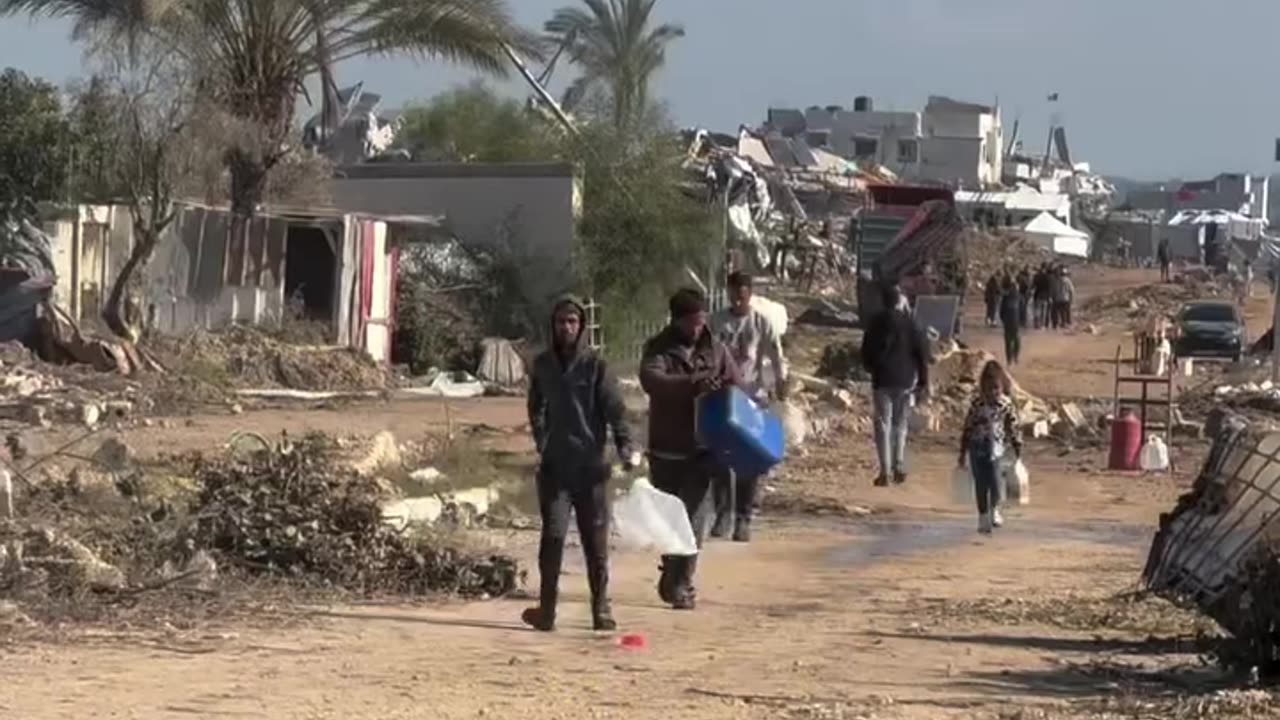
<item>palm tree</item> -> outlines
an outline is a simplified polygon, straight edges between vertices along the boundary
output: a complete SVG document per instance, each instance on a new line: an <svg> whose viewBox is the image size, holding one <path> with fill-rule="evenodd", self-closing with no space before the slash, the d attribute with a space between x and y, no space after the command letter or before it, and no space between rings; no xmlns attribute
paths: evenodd
<svg viewBox="0 0 1280 720"><path fill-rule="evenodd" d="M199 78L203 93L230 116L237 141L226 149L233 212L242 217L253 214L261 200L269 171L282 159L291 138L296 103L308 78L348 58L379 54L405 54L463 63L498 75L505 74L504 43L528 50L534 43L514 23L505 0L0 0L0 16L16 14L70 18L75 24L74 36L129 41L147 37L171 49Z"/></svg>
<svg viewBox="0 0 1280 720"><path fill-rule="evenodd" d="M583 7L565 7L556 11L544 28L554 42L568 48L570 59L581 68L582 74L566 92L566 104L571 106L597 85L606 85L610 92L615 127L622 129L644 112L648 103L650 79L664 64L668 43L685 35L683 27L673 23L650 27L656 0L582 0Z"/></svg>

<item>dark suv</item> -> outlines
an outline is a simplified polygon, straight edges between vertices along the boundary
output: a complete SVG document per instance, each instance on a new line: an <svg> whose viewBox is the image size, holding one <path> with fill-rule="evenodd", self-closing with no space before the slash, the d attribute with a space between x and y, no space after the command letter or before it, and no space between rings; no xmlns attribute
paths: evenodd
<svg viewBox="0 0 1280 720"><path fill-rule="evenodd" d="M1174 354L1179 357L1204 357L1227 358L1239 361L1247 347L1246 327L1238 309L1232 302L1217 300L1201 300L1185 304L1177 315Z"/></svg>

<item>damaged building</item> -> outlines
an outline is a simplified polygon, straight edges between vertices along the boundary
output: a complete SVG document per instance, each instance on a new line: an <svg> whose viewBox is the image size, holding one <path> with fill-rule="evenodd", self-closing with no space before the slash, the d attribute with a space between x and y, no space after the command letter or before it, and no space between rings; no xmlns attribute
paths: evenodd
<svg viewBox="0 0 1280 720"><path fill-rule="evenodd" d="M858 97L851 111L839 106L811 107L803 111L775 107L768 111L764 129L767 134L801 141L807 146L828 151L848 160L869 162L882 166L907 181L945 184L952 187L981 188L1000 183L1002 177L1004 134L999 107L959 101L931 95L923 111L884 111L875 109L871 97Z"/></svg>

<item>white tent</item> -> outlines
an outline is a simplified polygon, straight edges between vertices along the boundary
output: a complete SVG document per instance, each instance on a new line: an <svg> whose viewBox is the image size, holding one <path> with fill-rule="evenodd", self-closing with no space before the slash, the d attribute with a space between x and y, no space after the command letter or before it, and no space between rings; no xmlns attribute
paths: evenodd
<svg viewBox="0 0 1280 720"><path fill-rule="evenodd" d="M1022 228L1022 232L1027 239L1056 254L1084 258L1089 256L1091 241L1091 236L1064 223L1048 212L1042 212Z"/></svg>

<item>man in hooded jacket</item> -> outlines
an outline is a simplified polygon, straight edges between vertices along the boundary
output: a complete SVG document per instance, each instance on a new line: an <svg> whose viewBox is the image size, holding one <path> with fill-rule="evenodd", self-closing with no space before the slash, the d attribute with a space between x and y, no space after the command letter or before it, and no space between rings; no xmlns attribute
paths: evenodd
<svg viewBox="0 0 1280 720"><path fill-rule="evenodd" d="M641 386L649 396L649 452L653 485L658 489L678 497L683 501L700 548L703 542L711 503L707 500L719 463L700 442L696 432L696 403L699 396L738 383L737 369L728 351L707 328L706 299L698 290L685 289L676 293L669 302L670 324L645 344L640 371ZM677 609L694 609L696 597L693 581L697 560L695 556L663 556L658 592L662 600Z"/></svg>
<svg viewBox="0 0 1280 720"><path fill-rule="evenodd" d="M539 456L537 489L542 526L539 554L540 592L539 606L525 611L522 619L537 630L550 631L555 627L558 587L570 512L575 513L586 562L594 630L602 631L616 630L608 596L609 509L606 483L610 470L605 456L608 434L611 429L617 453L627 468L635 467L640 457L633 450L632 435L626 423L624 402L617 382L602 358L585 346L585 310L583 304L571 297L557 302L552 313L552 347L533 360L528 399L528 416Z"/></svg>

